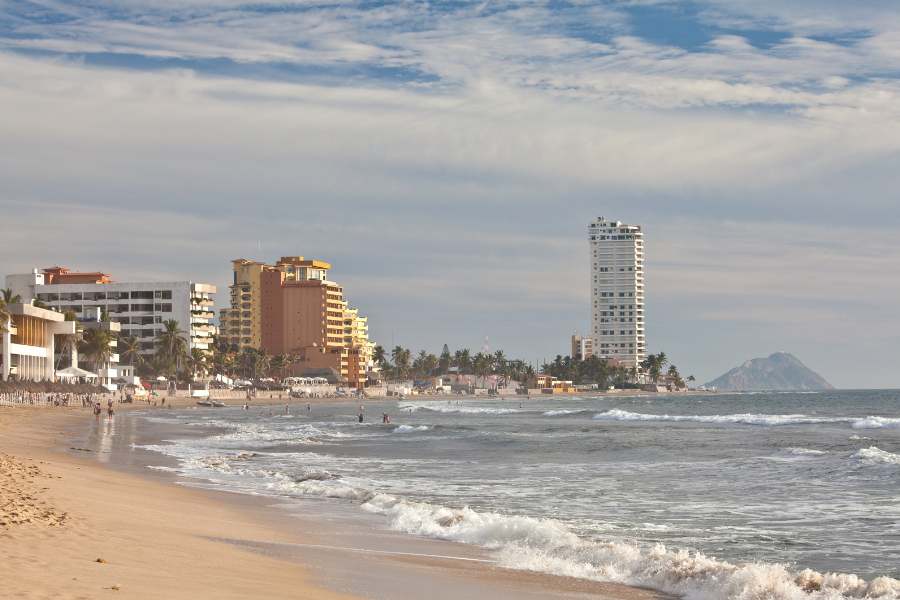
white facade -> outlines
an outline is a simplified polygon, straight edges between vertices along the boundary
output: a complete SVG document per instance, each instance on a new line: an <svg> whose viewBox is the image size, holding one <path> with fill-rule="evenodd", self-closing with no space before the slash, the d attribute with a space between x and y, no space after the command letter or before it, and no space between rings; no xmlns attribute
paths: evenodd
<svg viewBox="0 0 900 600"><path fill-rule="evenodd" d="M21 296L26 303L36 299L61 312L73 310L81 322L96 321L97 312L105 309L111 321L121 324L120 337L134 336L141 341L142 353L150 354L154 353L154 337L163 330L162 322L173 319L179 323L179 327L188 334L189 348L210 349L216 329L213 323L213 294L217 293L214 285L187 281L173 282L44 283L44 275L36 270L32 274L7 276L6 285Z"/></svg>
<svg viewBox="0 0 900 600"><path fill-rule="evenodd" d="M644 256L643 234L640 226L629 225L599 217L588 226L591 266L591 302L592 306L591 335L593 339L593 354L601 358L612 358L620 361L628 368L639 368L646 355L645 321Z"/></svg>
<svg viewBox="0 0 900 600"><path fill-rule="evenodd" d="M54 363L55 343L57 336L75 336L75 322L65 322L62 314L34 307L29 304L9 304L7 309L11 316L3 325L0 332L0 379L7 380L11 375L22 381L56 381L56 375Z"/></svg>
<svg viewBox="0 0 900 600"><path fill-rule="evenodd" d="M592 336L582 336L577 334L572 336L571 343L571 358L578 361L584 361L594 356L594 352L593 348L594 340Z"/></svg>

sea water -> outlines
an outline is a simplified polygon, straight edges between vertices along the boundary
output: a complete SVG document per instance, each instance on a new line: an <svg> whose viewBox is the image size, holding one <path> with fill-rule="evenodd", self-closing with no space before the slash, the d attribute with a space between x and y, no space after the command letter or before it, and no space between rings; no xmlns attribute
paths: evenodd
<svg viewBox="0 0 900 600"><path fill-rule="evenodd" d="M179 475L229 490L287 498L321 498L373 514L384 528L485 547L504 566L589 579L647 586L692 598L775 599L900 598L900 391L835 392L668 396L541 397L537 399L477 400L454 397L428 401L366 402L366 422L357 423L357 402L290 407L262 407L172 411L152 416L196 428L198 434L145 448L176 458ZM381 424L382 412L390 413L392 424Z"/></svg>

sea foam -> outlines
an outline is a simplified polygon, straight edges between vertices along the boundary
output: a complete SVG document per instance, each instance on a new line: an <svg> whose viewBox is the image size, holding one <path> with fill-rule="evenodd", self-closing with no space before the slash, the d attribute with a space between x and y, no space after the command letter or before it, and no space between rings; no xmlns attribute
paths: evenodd
<svg viewBox="0 0 900 600"><path fill-rule="evenodd" d="M559 521L476 511L467 507L457 509L421 502L408 501L386 494L376 494L362 504L362 509L388 517L393 529L413 534L482 546L493 551L503 567L601 581L610 581L654 588L693 600L841 600L851 598L874 598L889 600L900 598L900 581L882 576L869 582L853 574L820 573L810 570L795 572L783 565L759 563L732 564L698 552L668 548L661 544L647 546L625 541L594 542L580 538Z"/></svg>
<svg viewBox="0 0 900 600"><path fill-rule="evenodd" d="M868 447L870 448L861 449L852 455L852 458L857 460L864 464L871 465L881 465L885 464L892 465L900 465L900 454L897 454L882 450L875 446Z"/></svg>
<svg viewBox="0 0 900 600"><path fill-rule="evenodd" d="M399 410L416 412L421 410L442 413L474 414L497 415L517 413L521 411L515 409L507 408L481 407L453 405L444 405L435 403L433 404L403 404L398 406Z"/></svg>
<svg viewBox="0 0 900 600"><path fill-rule="evenodd" d="M812 417L800 414L776 415L747 413L743 414L719 415L663 415L635 413L618 409L614 409L594 415L594 420L691 422L718 424L738 424L772 426L783 425L833 423L846 422L848 419L820 417Z"/></svg>
<svg viewBox="0 0 900 600"><path fill-rule="evenodd" d="M586 409L558 409L556 410L550 410L542 413L543 416L549 417L570 415L584 413L589 411Z"/></svg>
<svg viewBox="0 0 900 600"><path fill-rule="evenodd" d="M860 429L898 428L900 428L900 418L892 418L876 416L870 416L863 419L856 420L852 423L853 428Z"/></svg>
<svg viewBox="0 0 900 600"><path fill-rule="evenodd" d="M342 499L359 504L363 510L384 516L395 531L481 546L491 551L503 567L602 581L649 587L695 600L847 600L851 599L900 600L900 581L885 576L867 581L854 574L819 573L811 570L796 571L782 564L752 562L739 564L723 561L699 552L626 540L597 541L581 538L561 521L414 501L370 489L371 482L346 478L312 465L293 475L274 469L260 468L253 464L257 454L246 452L202 456L204 449L177 444L144 447L181 458L181 472L196 476L205 473L238 476L242 489L256 493ZM744 415L667 417L662 420L698 420L732 423L777 424L809 418L802 415ZM853 457L865 463L900 464L900 456L873 447L859 451ZM600 418L628 420L657 420L661 417L617 410L596 416ZM324 457L308 453L295 453L297 461Z"/></svg>
<svg viewBox="0 0 900 600"><path fill-rule="evenodd" d="M400 433L398 434L430 431L433 427L426 425L417 426L407 425L400 425L394 429L392 433Z"/></svg>

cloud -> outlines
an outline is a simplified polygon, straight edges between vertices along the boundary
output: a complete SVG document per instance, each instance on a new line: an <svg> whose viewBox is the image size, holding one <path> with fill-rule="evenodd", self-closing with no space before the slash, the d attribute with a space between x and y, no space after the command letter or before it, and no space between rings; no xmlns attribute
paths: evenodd
<svg viewBox="0 0 900 600"><path fill-rule="evenodd" d="M787 347L823 366L846 370L846 352L890 357L889 339L900 333L879 323L899 290L885 273L896 272L900 142L897 19L870 2L858 10L834 6L848 21L815 14L813 2L701 2L693 23L707 41L687 48L642 37L627 2L580 2L556 9L545 3L283 3L155 0L104 7L89 2L0 3L0 112L14 117L0 121L4 243L34 248L28 255L0 256L0 269L10 272L58 262L152 278L187 277L227 285L229 259L242 255L265 260L296 253L329 259L352 301L369 314L376 339L436 349L444 342L478 348L486 335L509 352L535 359L566 350L568 334L587 327L585 224L599 213L648 226L650 348L665 350L705 381L749 356ZM890 384L888 363L879 358L846 375L844 383ZM763 45L756 36L760 30L777 33Z"/></svg>

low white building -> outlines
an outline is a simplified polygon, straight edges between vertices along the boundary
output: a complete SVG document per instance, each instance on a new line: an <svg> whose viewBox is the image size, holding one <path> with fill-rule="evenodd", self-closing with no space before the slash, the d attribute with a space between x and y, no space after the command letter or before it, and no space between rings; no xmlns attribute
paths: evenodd
<svg viewBox="0 0 900 600"><path fill-rule="evenodd" d="M0 376L5 382L12 376L19 380L28 381L53 381L57 379L54 362L54 357L58 336L74 336L76 332L76 322L65 321L63 315L57 312L32 306L28 303L7 304L10 317L0 330L0 347Z"/></svg>
<svg viewBox="0 0 900 600"><path fill-rule="evenodd" d="M55 267L6 277L6 287L19 294L25 303L36 300L63 313L73 311L79 320L85 322L96 321L97 310L107 313L111 321L121 324L121 337L133 336L140 340L142 354L151 355L154 351L154 337L163 330L163 322L169 320L177 321L191 348L210 350L217 327L212 324L214 297L217 290L214 285L189 281L163 282L115 282L108 275L100 272L80 273L61 267Z"/></svg>

